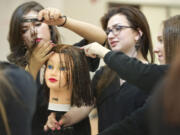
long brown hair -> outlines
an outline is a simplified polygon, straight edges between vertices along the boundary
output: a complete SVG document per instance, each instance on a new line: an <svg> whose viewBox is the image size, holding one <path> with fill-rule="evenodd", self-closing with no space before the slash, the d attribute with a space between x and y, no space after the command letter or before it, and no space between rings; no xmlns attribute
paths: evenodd
<svg viewBox="0 0 180 135"><path fill-rule="evenodd" d="M122 7L114 8L110 9L101 19L101 23L104 30L106 30L109 19L113 16L119 14L125 15L127 19L129 22L130 26L132 26L134 30L138 31L139 28L141 30L143 34L139 40L138 42L138 46L135 48L138 50L140 50L145 60L149 61L148 58L148 52L150 55L151 61L149 62L153 63L154 62L154 58L152 42L151 37L149 26L146 18L142 12L136 8L132 7L124 6L120 6ZM115 78L116 77L118 77L118 75L107 66L105 66L102 74L100 79L97 84L97 90L101 90L109 85ZM110 47L107 43L107 46L110 50Z"/></svg>
<svg viewBox="0 0 180 135"><path fill-rule="evenodd" d="M180 50L179 50L176 57L172 63L171 66L170 70L167 75L165 79L165 82L163 88L163 105L165 112L164 110L164 115L163 115L166 121L171 124L180 125L180 97L179 99L180 93L180 59Z"/></svg>
<svg viewBox="0 0 180 135"><path fill-rule="evenodd" d="M52 49L52 51L59 54L59 55L63 54L64 56L64 65L68 70L66 75L67 75L66 79L68 87L73 89L72 90L71 105L81 106L84 105L92 105L94 102L94 96L93 92L91 88L90 81L90 77L88 65L86 57L83 51L71 45L59 44ZM48 95L46 96L49 96L49 87L48 89L46 84L45 83L45 88ZM63 65L62 60L61 56L59 56L60 60L60 65Z"/></svg>
<svg viewBox="0 0 180 135"><path fill-rule="evenodd" d="M27 49L26 44L25 44L23 39L22 36L22 31L23 15L27 14L29 11L33 11L38 12L43 9L45 8L40 4L34 1L30 1L32 2L27 2L17 7L12 15L8 37L8 39L10 46L10 53L7 57L8 60L13 63L19 65L17 66L25 67L27 63L27 59L25 53L26 55ZM54 26L49 26L51 37L51 41L52 39L53 43L58 43L60 40L59 34L57 28Z"/></svg>
<svg viewBox="0 0 180 135"><path fill-rule="evenodd" d="M2 120L5 130L5 131L7 135L11 135L11 131L8 121L8 117L6 113L6 110L4 104L6 101L6 95L7 97L6 93L10 93L10 94L14 95L13 89L12 88L3 72L0 71L0 116Z"/></svg>
<svg viewBox="0 0 180 135"><path fill-rule="evenodd" d="M8 78L9 75L7 73L9 69L10 68L14 68L12 64L11 66L9 63L4 62L0 62L0 119L2 120L3 126L5 131L7 135L11 135L11 127L10 127L7 113L5 105L6 104L9 102L8 99L9 98L11 97L11 101L16 101L23 105L24 106L24 104L22 104L22 103L19 99L16 93L15 92L16 87L14 86L12 86L12 84ZM3 132L4 132L4 131L0 131Z"/></svg>
<svg viewBox="0 0 180 135"><path fill-rule="evenodd" d="M167 121L174 124L179 125L180 123L180 108L179 106L180 102L179 98L180 92L180 50L180 15L179 15L172 17L165 21L164 22L164 26L163 37L167 63L171 63L171 67L166 77L165 82L163 94L163 103L165 111L164 115Z"/></svg>
<svg viewBox="0 0 180 135"><path fill-rule="evenodd" d="M180 15L175 15L177 16L174 16L164 21L163 24L164 28L163 29L163 35L164 47L165 51L166 63L170 63L174 57L175 55L176 50L180 47Z"/></svg>

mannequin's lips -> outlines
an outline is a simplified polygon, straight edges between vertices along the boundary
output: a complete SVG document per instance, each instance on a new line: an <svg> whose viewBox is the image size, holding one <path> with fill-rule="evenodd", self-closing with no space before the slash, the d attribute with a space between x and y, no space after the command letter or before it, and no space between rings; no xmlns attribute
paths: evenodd
<svg viewBox="0 0 180 135"><path fill-rule="evenodd" d="M36 38L35 42L36 40L36 43L38 43L43 39L39 38Z"/></svg>
<svg viewBox="0 0 180 135"><path fill-rule="evenodd" d="M54 78L49 78L49 81L52 82L56 82L58 81Z"/></svg>

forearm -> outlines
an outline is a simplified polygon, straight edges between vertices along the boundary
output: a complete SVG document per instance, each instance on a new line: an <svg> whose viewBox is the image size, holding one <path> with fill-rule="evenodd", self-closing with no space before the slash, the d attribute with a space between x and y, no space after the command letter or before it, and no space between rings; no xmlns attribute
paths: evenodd
<svg viewBox="0 0 180 135"><path fill-rule="evenodd" d="M72 125L79 122L85 118L88 117L89 114L93 108L93 106L89 106L75 107L76 106L72 107L67 113L65 113L61 120L63 120L63 124L66 126Z"/></svg>
<svg viewBox="0 0 180 135"><path fill-rule="evenodd" d="M121 78L138 87L142 89L142 90L151 91L152 89L156 84L164 75L166 72L168 68L168 66L166 65L161 65L163 66L152 64L144 64L136 59L128 57L128 56L121 52L114 52L110 51L112 52L107 53L104 58L105 63L112 69L118 73Z"/></svg>
<svg viewBox="0 0 180 135"><path fill-rule="evenodd" d="M105 33L104 30L99 27L96 26L92 24L80 21L67 17L67 20L65 25L63 26L66 28L67 28L72 31L83 37L89 41L92 42L97 42L101 44L103 44L105 42L106 38L107 38Z"/></svg>

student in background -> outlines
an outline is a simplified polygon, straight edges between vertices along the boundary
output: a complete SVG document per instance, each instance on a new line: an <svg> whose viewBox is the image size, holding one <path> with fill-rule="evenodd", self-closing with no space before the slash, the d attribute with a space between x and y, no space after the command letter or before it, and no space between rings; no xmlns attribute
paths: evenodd
<svg viewBox="0 0 180 135"><path fill-rule="evenodd" d="M3 135L32 135L32 119L35 112L36 104L37 88L35 82L29 73L26 72L22 69L12 64L11 64L4 62L0 62L0 133Z"/></svg>

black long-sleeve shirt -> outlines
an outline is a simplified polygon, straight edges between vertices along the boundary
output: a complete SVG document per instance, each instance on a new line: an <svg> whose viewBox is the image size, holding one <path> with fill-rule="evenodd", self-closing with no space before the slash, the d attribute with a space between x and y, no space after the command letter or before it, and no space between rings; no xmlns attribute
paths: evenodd
<svg viewBox="0 0 180 135"><path fill-rule="evenodd" d="M96 103L98 115L98 128L99 132L100 132L109 127L113 124L117 122L121 121L135 111L140 107L142 107L146 100L149 95L149 94L146 93L142 91L138 88L127 82L126 82L121 85L120 84L120 79L117 75L110 84L106 87L102 89L100 93L96 98ZM93 78L92 83L92 87L95 92L99 91L96 88L98 80L101 78L102 70L103 72L104 68L100 68L102 69L98 70Z"/></svg>
<svg viewBox="0 0 180 135"><path fill-rule="evenodd" d="M142 89L142 90L150 92L157 83L163 77L169 67L166 65L144 64L137 60L138 59L128 57L128 56L121 52L110 52L105 55L104 60L107 65L111 68L118 73L119 76L128 82ZM145 132L149 133L148 128L146 114L147 111L149 106L149 102L145 104L144 105L144 106L140 108L129 116L124 119L124 120L117 123L108 128L99 134L100 135L112 135L110 134L117 135L115 134L120 135L118 134L125 135L140 135L144 133Z"/></svg>
<svg viewBox="0 0 180 135"><path fill-rule="evenodd" d="M138 87L143 90L147 91L151 91L153 88L157 83L163 77L166 72L168 68L168 65L164 65L148 64L144 64L135 58L131 58L121 52L114 52L110 51L112 52L107 53L104 58L105 63L112 69L117 72L120 77L130 83Z"/></svg>

